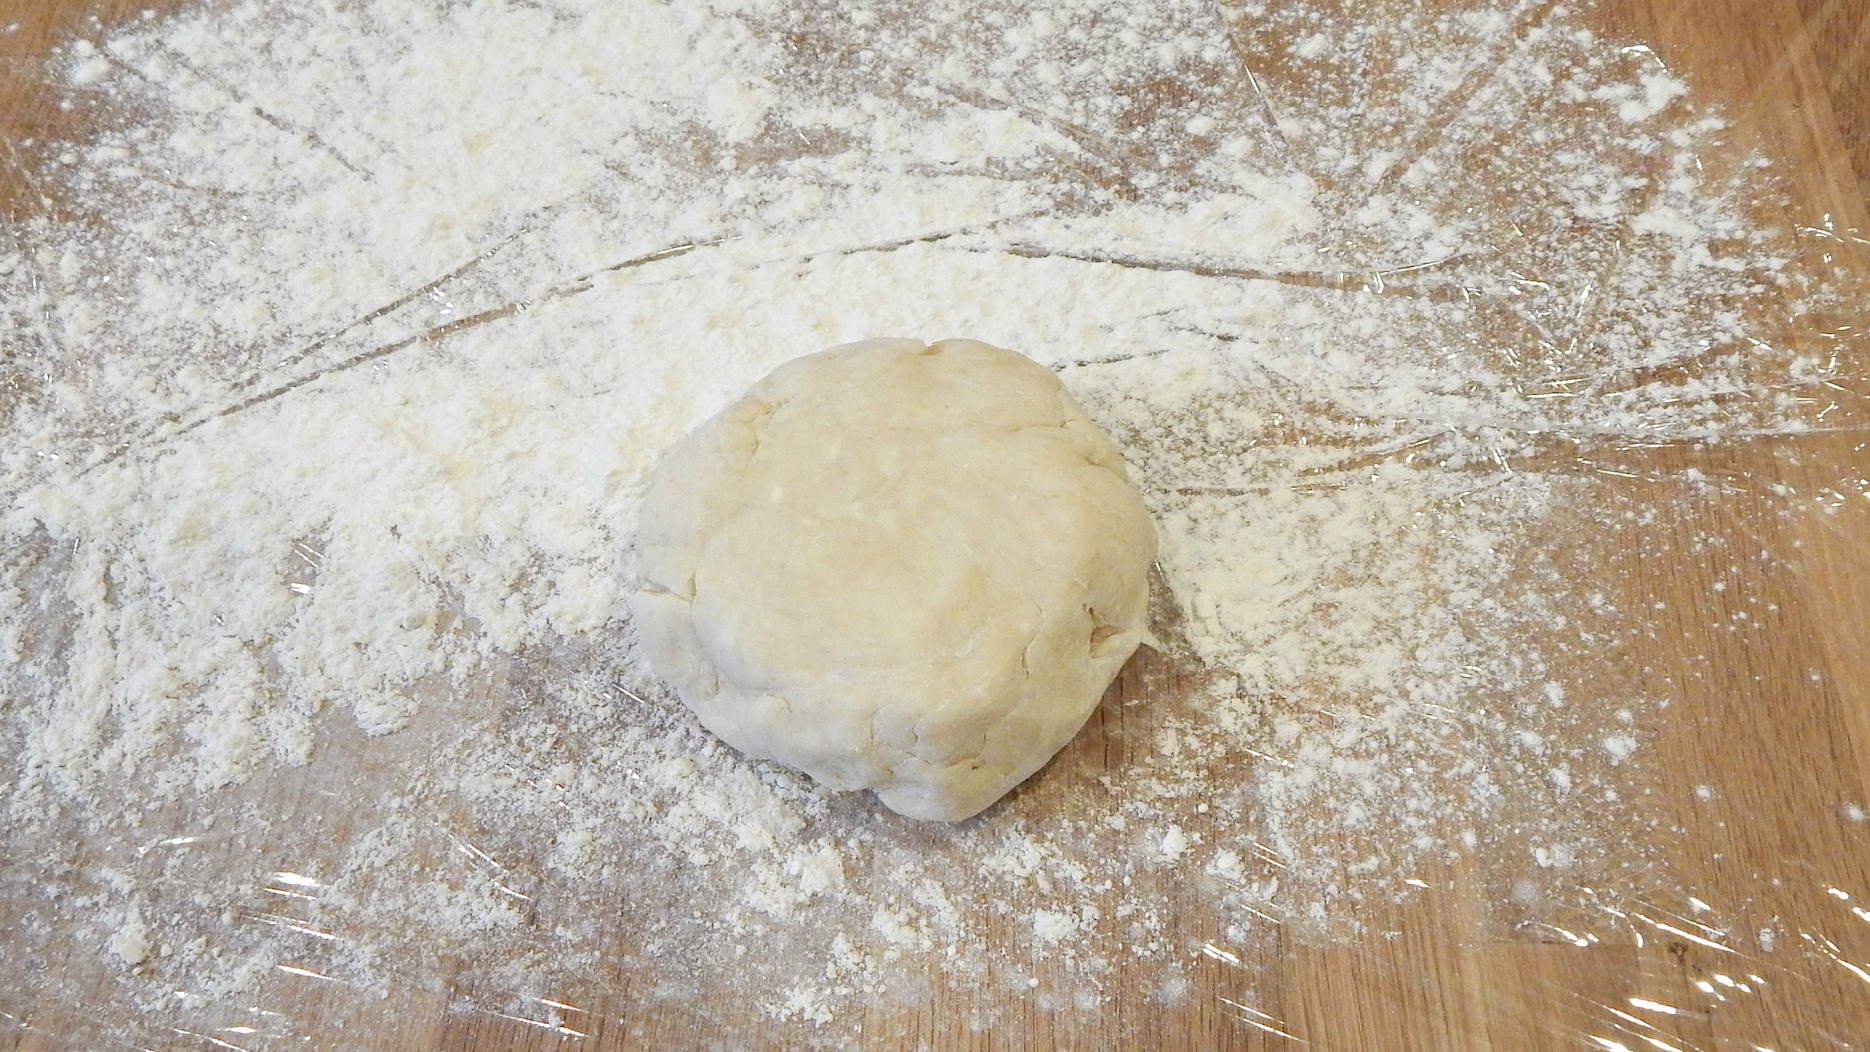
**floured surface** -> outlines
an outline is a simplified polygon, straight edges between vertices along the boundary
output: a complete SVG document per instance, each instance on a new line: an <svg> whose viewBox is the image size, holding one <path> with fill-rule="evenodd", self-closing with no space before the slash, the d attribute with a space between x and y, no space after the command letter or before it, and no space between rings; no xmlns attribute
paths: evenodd
<svg viewBox="0 0 1870 1052"><path fill-rule="evenodd" d="M4 631L9 855L0 900L22 917L9 962L70 959L69 972L21 968L0 1009L78 1044L132 1024L282 1042L383 998L609 1036L732 1002L738 1026L799 1025L828 1042L942 1005L979 1030L1042 1012L1067 1030L1199 1016L1350 1041L1268 981L1270 962L1320 959L1410 937L1395 913L1464 885L1483 936L1572 951L1667 928L1817 975L1866 958L1846 937L1774 906L1796 852L1756 867L1757 902L1709 901L1683 875L1686 856L1725 855L1724 770L1679 772L1664 745L1737 696L1761 634L1813 639L1825 612L1788 601L1806 539L1860 514L1833 430L1854 428L1850 232L1778 219L1779 175L1650 52L1594 33L1597 15L1549 4L1428 15L1349 5L1063 5L1051 13L931 9L920 23L808 5L580 5L306 11L264 4L186 15L67 50L71 98L109 116L95 141L47 153L42 177L109 222L41 218L17 225L0 263L9 364ZM639 488L661 450L780 361L836 342L882 334L963 335L1018 348L1051 367L1121 447L1163 530L1156 630L1166 650L1138 664L1077 743L1010 800L958 829L918 829L715 744L640 666L619 599ZM1799 850L1829 859L1862 842L1863 787L1844 773L1787 813L1833 824ZM1768 662L1753 681L1791 725L1804 697L1855 689ZM81 1020L13 1009L74 981L109 986ZM1808 1033L1851 1019L1860 1002L1815 998ZM1828 725L1788 739L1783 757L1855 738Z"/></svg>

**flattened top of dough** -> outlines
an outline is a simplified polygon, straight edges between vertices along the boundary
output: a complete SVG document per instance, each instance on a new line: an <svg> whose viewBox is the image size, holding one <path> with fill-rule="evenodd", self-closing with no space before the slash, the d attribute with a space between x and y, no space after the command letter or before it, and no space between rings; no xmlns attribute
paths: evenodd
<svg viewBox="0 0 1870 1052"><path fill-rule="evenodd" d="M778 758L837 788L874 788L889 806L917 817L952 818L977 812L1038 768L1074 733L1140 638L1155 533L1117 453L1048 370L1015 353L972 341L887 340L839 348L785 364L669 454L652 479L639 529L638 586L632 602L653 663L712 731L751 756Z"/></svg>

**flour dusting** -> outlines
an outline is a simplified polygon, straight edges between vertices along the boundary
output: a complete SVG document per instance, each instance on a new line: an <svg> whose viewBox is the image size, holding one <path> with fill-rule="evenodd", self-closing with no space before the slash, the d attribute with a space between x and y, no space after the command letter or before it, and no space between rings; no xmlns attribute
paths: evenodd
<svg viewBox="0 0 1870 1052"><path fill-rule="evenodd" d="M1148 964L1160 998L1186 997L1191 962L1290 923L1331 939L1361 935L1360 904L1408 895L1426 866L1491 857L1512 875L1604 865L1624 798L1640 792L1645 726L1670 699L1608 692L1576 665L1628 621L1545 548L1554 511L1599 502L1597 450L1802 429L1808 390L1836 367L1781 340L1823 290L1794 271L1790 235L1750 217L1768 179L1650 50L1594 36L1590 12L1533 0L1427 15L1404 5L1065 1L1012 13L938 2L907 16L806 1L303 5L254 0L186 12L64 47L56 59L69 98L114 115L93 138L45 149L43 176L83 209L27 221L0 243L5 568L0 583L8 871L0 900L29 904L15 961L76 932L106 966L148 978L110 996L187 1015L286 976L381 992L449 981L548 1029L580 1026L565 992L612 975L652 976L661 1002L692 1001L714 982L770 1017L833 1027L876 998L916 1001L932 958L956 987L1095 1012L1123 967ZM1120 445L1163 533L1155 627L1164 645L1072 750L983 818L951 828L913 825L715 743L644 669L620 597L644 475L666 448L772 368L795 356L869 336L974 337L1046 363ZM296 791L328 794L317 814L267 810Z"/></svg>

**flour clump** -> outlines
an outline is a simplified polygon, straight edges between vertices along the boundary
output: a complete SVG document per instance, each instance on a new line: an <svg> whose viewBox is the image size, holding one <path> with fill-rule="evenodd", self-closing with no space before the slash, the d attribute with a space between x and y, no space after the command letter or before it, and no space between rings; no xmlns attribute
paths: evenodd
<svg viewBox="0 0 1870 1052"><path fill-rule="evenodd" d="M1147 577L1156 552L1156 530L1117 450L1047 369L1016 353L969 340L886 339L842 346L784 364L668 453L654 471L642 506L631 610L651 663L712 732L750 757L777 759L838 790L871 789L892 809L911 818L953 821L978 813L1043 766L1080 728L1121 666L1146 637Z"/></svg>

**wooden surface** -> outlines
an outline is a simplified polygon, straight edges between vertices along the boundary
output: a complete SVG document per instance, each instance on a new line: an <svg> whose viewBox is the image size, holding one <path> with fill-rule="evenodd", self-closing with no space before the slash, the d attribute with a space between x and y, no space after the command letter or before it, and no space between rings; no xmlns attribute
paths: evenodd
<svg viewBox="0 0 1870 1052"><path fill-rule="evenodd" d="M1605 586L1627 603L1662 603L1678 613L1614 662L1614 673L1662 690L1689 683L1698 709L1667 721L1651 754L1658 856L1652 864L1655 915L1615 921L1579 906L1576 931L1648 931L1648 939L1608 938L1588 947L1501 933L1486 880L1455 867L1427 881L1437 889L1371 920L1394 937L1349 946L1285 938L1240 963L1204 962L1195 992L1169 1007L1138 995L1090 1017L1045 1012L981 1033L957 1025L944 1014L939 981L928 1004L912 1012L878 1007L865 1020L865 1037L876 1047L988 1048L1117 1047L1113 1033L1169 1048L1225 1048L1470 1049L1870 1047L1870 976L1852 968L1870 969L1870 923L1850 909L1870 895L1870 827L1845 815L1844 804L1870 800L1870 505L1858 495L1830 513L1769 498L1773 481L1807 494L1848 488L1870 469L1865 433L1848 431L1701 452L1674 447L1627 454L1634 474L1672 472L1718 460L1727 477L1755 483L1681 510L1620 551L1592 552ZM1864 0L1608 0L1594 17L1606 38L1644 41L1735 120L1735 138L1782 160L1786 223L1870 232L1870 10ZM620 989L609 1002L590 1003L587 1036L577 1042L492 1015L450 1011L447 994L400 994L386 1002L308 1001L299 1017L331 1047L478 1049L688 1047L712 1043L715 1006L645 1013ZM60 0L0 0L0 26L20 26L0 39L0 198L8 215L59 206L40 197L14 147L73 120L53 112L29 61L92 16L113 23L150 6L147 1L84 6ZM1736 600L1712 587L1727 566L1704 557L1707 536L1777 556L1750 571L1773 607L1762 631L1724 632ZM1730 933L1777 929L1785 956L1761 955L1693 937L1698 929L1667 917L1693 915ZM0 1033L0 1047L64 1047L44 1027ZM1870 253L1839 240L1838 265L1870 275ZM0 976L0 1009L29 1020L54 1008L8 1003ZM1640 1009L1631 999L1677 1006L1669 1015Z"/></svg>

